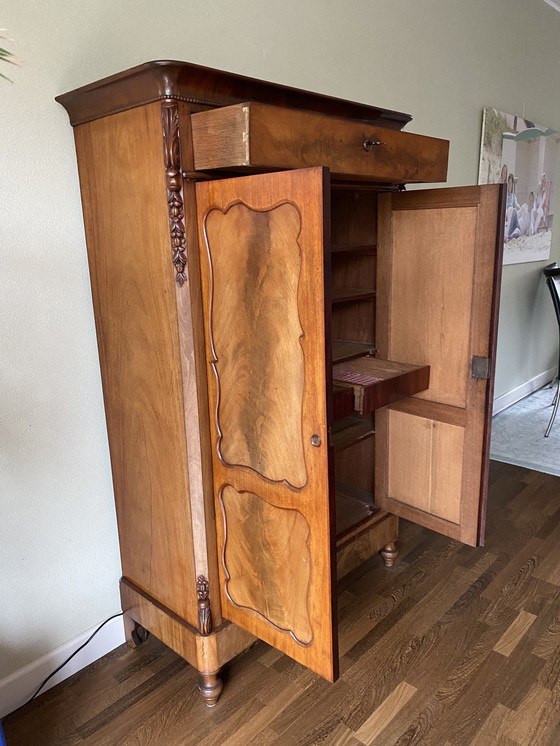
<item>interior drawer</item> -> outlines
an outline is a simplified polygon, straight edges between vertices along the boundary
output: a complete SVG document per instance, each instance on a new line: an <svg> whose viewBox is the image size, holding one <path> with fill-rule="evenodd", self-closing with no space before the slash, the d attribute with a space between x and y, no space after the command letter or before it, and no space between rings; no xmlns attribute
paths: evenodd
<svg viewBox="0 0 560 746"><path fill-rule="evenodd" d="M354 411L363 414L367 413L424 390L429 387L430 366L419 366L367 357L363 357L335 365L333 369L333 377L336 389L342 390L345 388L353 390L354 400Z"/></svg>
<svg viewBox="0 0 560 746"><path fill-rule="evenodd" d="M392 183L445 181L447 173L448 141L370 125L366 123L309 112L287 109L252 102L208 110L191 115L195 170L232 169L242 171L276 169L294 169L319 166L328 166L336 178Z"/></svg>

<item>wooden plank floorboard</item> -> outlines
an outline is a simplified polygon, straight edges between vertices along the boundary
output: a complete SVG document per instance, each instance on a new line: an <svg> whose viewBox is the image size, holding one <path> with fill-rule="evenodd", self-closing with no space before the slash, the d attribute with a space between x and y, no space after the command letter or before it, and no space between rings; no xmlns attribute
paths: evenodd
<svg viewBox="0 0 560 746"><path fill-rule="evenodd" d="M532 652L545 660L549 660L560 648L560 603L559 599L560 593L560 588L554 600L555 602L552 611L551 618L547 626L538 639Z"/></svg>
<svg viewBox="0 0 560 746"><path fill-rule="evenodd" d="M341 679L332 685L260 641L226 667L224 691L216 708L206 709L196 689L198 673L153 637L134 651L124 645L4 719L7 746L316 746L558 746L560 740L560 478L492 462L486 547L470 548L403 521L401 557L390 570L375 556L340 582L340 617Z"/></svg>

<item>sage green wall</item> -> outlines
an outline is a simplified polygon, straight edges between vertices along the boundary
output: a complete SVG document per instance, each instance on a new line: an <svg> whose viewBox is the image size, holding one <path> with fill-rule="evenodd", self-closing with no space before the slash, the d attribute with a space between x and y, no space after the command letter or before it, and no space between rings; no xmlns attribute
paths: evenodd
<svg viewBox="0 0 560 746"><path fill-rule="evenodd" d="M180 59L412 113L411 131L450 139L449 185L476 183L482 106L491 105L560 130L560 15L541 0L270 0L186 0L171 4L131 0L52 0L30 8L19 0L3 1L0 22L16 40L11 48L26 59L22 69L9 69L15 83L0 82L1 266L0 279L1 373L0 678L84 631L118 610L119 558L72 132L65 111L53 101L54 95L150 59ZM556 329L540 275L541 263L505 267L496 394L504 394L553 365ZM553 253L558 258L559 234Z"/></svg>

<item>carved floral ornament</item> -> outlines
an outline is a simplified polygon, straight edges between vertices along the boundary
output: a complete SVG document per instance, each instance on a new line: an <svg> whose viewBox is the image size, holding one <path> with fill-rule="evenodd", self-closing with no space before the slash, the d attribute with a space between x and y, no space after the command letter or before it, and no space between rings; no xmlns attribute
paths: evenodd
<svg viewBox="0 0 560 746"><path fill-rule="evenodd" d="M176 273L176 282L181 288L186 280L185 268L187 263L186 250L186 240L184 208L182 189L179 131L179 117L177 104L170 102L164 102L162 106L163 139L164 147L164 163L166 171L166 184L172 254L172 260Z"/></svg>

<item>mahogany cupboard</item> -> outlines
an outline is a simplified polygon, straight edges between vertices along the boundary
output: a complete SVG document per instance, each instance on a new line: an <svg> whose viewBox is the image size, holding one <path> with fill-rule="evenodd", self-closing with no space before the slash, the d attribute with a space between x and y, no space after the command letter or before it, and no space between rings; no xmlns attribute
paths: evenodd
<svg viewBox="0 0 560 746"><path fill-rule="evenodd" d="M399 515L471 545L482 542L496 325L502 195L499 186L403 191L406 183L446 180L448 142L401 131L410 116L177 62L152 62L58 97L74 125L122 555L122 602L129 640L137 645L149 630L200 670L200 692L208 705L216 704L221 688L219 668L259 637L332 681L337 677L336 579L379 550L389 566L395 561Z"/></svg>

